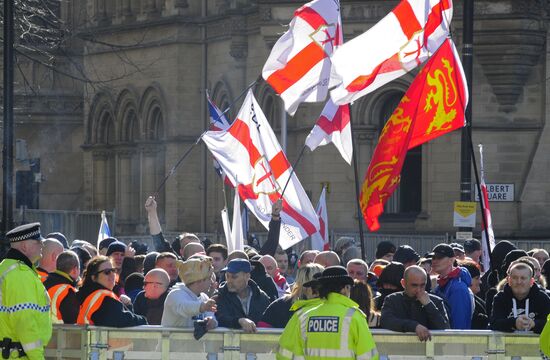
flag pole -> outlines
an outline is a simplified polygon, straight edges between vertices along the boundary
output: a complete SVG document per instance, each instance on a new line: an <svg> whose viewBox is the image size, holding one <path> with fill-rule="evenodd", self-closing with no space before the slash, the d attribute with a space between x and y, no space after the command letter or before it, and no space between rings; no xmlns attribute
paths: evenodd
<svg viewBox="0 0 550 360"><path fill-rule="evenodd" d="M288 185L295 171L295 169L297 165L301 159L304 153L304 151L306 147L306 145L304 144L298 156L298 157L292 166L292 169L289 178L288 178L284 187L281 193L280 198L282 199Z"/></svg>
<svg viewBox="0 0 550 360"><path fill-rule="evenodd" d="M489 239L488 222L486 215L484 201L482 201L482 194L480 181L477 166L472 139L469 138L470 149L476 182L476 186L478 191L480 207L481 211L482 219L482 225L484 229L485 233L485 239L489 257L491 264L493 264L490 241ZM484 172L483 168L482 155L480 151L480 159L481 171ZM481 143L479 147L482 147ZM489 269L483 269L486 271Z"/></svg>
<svg viewBox="0 0 550 360"><path fill-rule="evenodd" d="M159 193L166 183L169 178L174 174L176 170L181 164L186 157L190 154L193 149L199 142L202 138L206 132L205 130L198 138L180 158L177 163L173 166L169 172L163 180L157 189L154 196L157 197Z"/></svg>
<svg viewBox="0 0 550 360"><path fill-rule="evenodd" d="M165 185L167 180L172 176L183 161L190 153L193 148L197 145L208 130L206 130L201 134L191 146L182 156L166 176L161 183L154 194L156 198L160 191ZM252 87L257 84L258 80L257 79L249 85L238 97L234 99L232 103L224 110L220 116L228 112L243 95Z"/></svg>
<svg viewBox="0 0 550 360"><path fill-rule="evenodd" d="M460 179L460 197L461 201L471 201L471 171L473 150L469 152L468 145L473 149L471 145L472 113L472 97L473 57L473 19L474 15L473 8L473 0L464 0L463 7L463 44L462 57L463 67L470 96L465 112L466 124L461 133L461 156Z"/></svg>
<svg viewBox="0 0 550 360"><path fill-rule="evenodd" d="M365 241L363 222L364 222L361 210L360 202L359 200L360 196L360 192L358 172L358 160L356 143L355 138L353 134L353 117L352 104L350 104L350 124L352 143L353 154L354 180L355 184L356 200L357 213L359 232L360 238L361 256L363 260L366 260Z"/></svg>

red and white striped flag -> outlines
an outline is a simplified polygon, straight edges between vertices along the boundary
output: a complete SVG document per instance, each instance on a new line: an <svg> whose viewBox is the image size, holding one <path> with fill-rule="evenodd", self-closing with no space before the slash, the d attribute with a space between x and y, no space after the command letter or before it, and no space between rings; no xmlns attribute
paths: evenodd
<svg viewBox="0 0 550 360"><path fill-rule="evenodd" d="M490 268L490 254L495 246L495 241L491 215L489 203L487 187L485 181L484 176L483 153L483 145L479 143L480 159L480 186L482 194L481 193L480 200L482 202L485 214L485 218L487 223L487 232L483 228L482 233L482 254L481 258L483 266L485 271ZM488 242L487 239L487 234L488 232Z"/></svg>
<svg viewBox="0 0 550 360"><path fill-rule="evenodd" d="M330 249L329 239L328 222L328 217L326 203L326 188L324 186L317 205L316 211L319 217L319 221L320 225L319 231L312 235L312 249L314 250L325 251Z"/></svg>
<svg viewBox="0 0 550 360"><path fill-rule="evenodd" d="M282 98L285 104L285 108L290 115L294 115L300 103L305 102L318 102L326 99L331 78L331 63L330 58L336 46L342 44L340 5L338 0L314 0L304 5L296 11L287 31L279 39L274 46L262 70L262 76Z"/></svg>
<svg viewBox="0 0 550 360"><path fill-rule="evenodd" d="M272 204L279 199L283 187L291 175L292 168L280 146L274 133L253 95L252 91L249 91L236 119L227 131L209 131L202 138L216 158L232 183L237 184L237 188L242 199L250 210L267 229L271 216ZM283 208L281 212L281 229L279 243L284 250L318 231L319 227L318 217L296 174L293 173L283 198Z"/></svg>
<svg viewBox="0 0 550 360"><path fill-rule="evenodd" d="M307 138L305 143L312 151L319 146L325 145L331 142L335 145L346 162L351 165L353 151L352 144L350 118L350 110L348 104L339 106L334 104L330 98L326 104L319 118Z"/></svg>
<svg viewBox="0 0 550 360"><path fill-rule="evenodd" d="M448 36L450 24L452 17L452 0L402 0L390 13L366 32L339 47L332 56L333 70L341 81L340 85L331 91L331 97L335 103L340 105L349 103L375 90L381 86L403 75L423 62L434 53Z"/></svg>

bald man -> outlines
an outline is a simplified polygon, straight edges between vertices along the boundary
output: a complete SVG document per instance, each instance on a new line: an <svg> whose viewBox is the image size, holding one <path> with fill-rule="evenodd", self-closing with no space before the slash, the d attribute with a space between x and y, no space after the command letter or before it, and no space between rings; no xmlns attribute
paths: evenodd
<svg viewBox="0 0 550 360"><path fill-rule="evenodd" d="M154 268L145 275L144 282L144 290L139 293L133 303L135 313L146 317L149 325L160 325L163 313L164 305L165 300L168 294L170 279L169 275L163 268Z"/></svg>
<svg viewBox="0 0 550 360"><path fill-rule="evenodd" d="M397 292L387 296L382 306L381 319L381 327L390 330L402 332L415 332L421 342L431 340L430 329L435 330L449 329L449 320L444 305L443 301L440 297L427 293L425 289L427 278L425 270L418 266L414 265L405 269L401 283L404 289L402 292Z"/></svg>
<svg viewBox="0 0 550 360"><path fill-rule="evenodd" d="M332 251L323 251L316 255L316 256L314 260L314 263L320 264L322 266L326 268L330 266L335 266L340 265L340 259L338 255L334 252Z"/></svg>
<svg viewBox="0 0 550 360"><path fill-rule="evenodd" d="M52 238L46 238L42 243L42 257L37 268L37 271L40 276L42 283L46 280L50 272L54 272L56 269L56 263L57 257L65 250L62 244L59 240Z"/></svg>
<svg viewBox="0 0 550 360"><path fill-rule="evenodd" d="M182 253L182 258L185 260L189 259L190 257L196 254L200 253L204 255L206 254L205 250L202 244L201 243L193 242L189 242L183 249L181 255Z"/></svg>

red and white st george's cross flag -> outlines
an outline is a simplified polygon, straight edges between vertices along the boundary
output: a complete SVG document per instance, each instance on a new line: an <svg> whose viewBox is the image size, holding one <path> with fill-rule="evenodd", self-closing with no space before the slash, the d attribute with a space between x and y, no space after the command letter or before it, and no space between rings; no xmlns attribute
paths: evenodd
<svg viewBox="0 0 550 360"><path fill-rule="evenodd" d="M328 217L326 203L326 188L324 186L317 205L316 211L319 217L319 221L320 225L319 231L312 235L311 239L312 241L312 249L314 250L323 251L330 250L329 238L328 223Z"/></svg>
<svg viewBox="0 0 550 360"><path fill-rule="evenodd" d="M482 232L482 254L481 259L483 267L486 272L490 267L490 254L495 246L495 240L493 228L492 223L492 218L490 208L487 188L484 177L483 150L483 145L479 144L480 158L480 184L481 192L480 201L482 201L483 206L485 214L486 226L486 230L484 225Z"/></svg>
<svg viewBox="0 0 550 360"><path fill-rule="evenodd" d="M339 106L335 104L329 98L319 118L307 138L305 143L312 151L319 146L325 145L331 142L335 145L346 162L351 165L353 151L352 144L350 118L350 110L348 104Z"/></svg>
<svg viewBox="0 0 550 360"><path fill-rule="evenodd" d="M252 91L249 91L236 119L227 131L209 131L203 136L203 140L216 158L232 183L236 184L241 198L250 210L267 229L271 216L272 204L279 199L282 189L291 175L292 168L280 146L274 133L253 95ZM318 231L319 227L318 217L296 174L293 174L284 194L281 216L281 227L279 243L282 248L286 249Z"/></svg>
<svg viewBox="0 0 550 360"><path fill-rule="evenodd" d="M331 78L331 63L330 58L336 46L342 44L340 5L338 0L315 0L306 4L297 10L289 26L289 30L282 35L273 47L272 51L263 68L262 76L282 98L285 104L285 108L290 115L294 115L300 103L305 102L320 102L326 99Z"/></svg>
<svg viewBox="0 0 550 360"><path fill-rule="evenodd" d="M375 90L381 86L399 77L418 66L434 53L448 36L453 9L452 0L402 0L390 13L366 32L339 47L332 56L333 71L341 80L340 85L331 91L331 97L335 103L340 105L349 103Z"/></svg>

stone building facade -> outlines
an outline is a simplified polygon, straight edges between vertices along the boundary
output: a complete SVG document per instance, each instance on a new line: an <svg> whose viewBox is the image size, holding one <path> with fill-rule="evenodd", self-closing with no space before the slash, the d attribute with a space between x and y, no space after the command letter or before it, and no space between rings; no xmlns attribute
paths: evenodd
<svg viewBox="0 0 550 360"><path fill-rule="evenodd" d="M269 51L302 2L291 0L70 0L61 9L75 35L70 47L71 62L61 55L56 66L87 79L86 84L32 63L22 64L26 73L47 83L36 96L19 90L16 124L17 138L26 140L29 153L40 160L43 177L39 193L40 207L58 209L117 210L118 234L138 234L146 232L143 203L147 196L156 193L165 175L208 126L204 94L206 87L214 101L224 110L250 84L258 79ZM514 184L513 201L491 203L496 237L549 237L550 224L550 131L546 125L550 104L548 73L550 58L548 47L549 6L543 0L475 0L473 119L473 142L484 144L487 183ZM387 205L386 214L381 218L382 232L401 233L453 233L453 202L460 199L460 131L438 138L409 153L400 189ZM224 203L221 182L212 169L210 155L200 142L157 195L159 209L167 230L216 232L222 229L219 213ZM343 161L332 145L305 154L295 171L315 204L324 183L330 185L327 199L330 228L345 231L357 231L353 168ZM415 75L410 73L352 104L352 127L357 146L360 182L367 168L380 131ZM361 34L389 12L398 1L341 1L344 32L347 40ZM323 105L302 105L294 117L288 117L287 156L294 162ZM276 132L281 130L281 101L261 79L253 91ZM455 1L453 36L459 51L462 47L462 1ZM238 104L229 111L233 117L238 111ZM18 163L19 170L29 164Z"/></svg>

